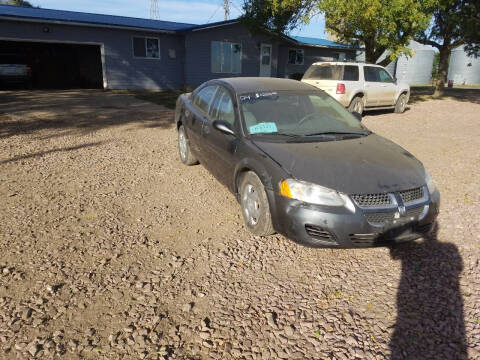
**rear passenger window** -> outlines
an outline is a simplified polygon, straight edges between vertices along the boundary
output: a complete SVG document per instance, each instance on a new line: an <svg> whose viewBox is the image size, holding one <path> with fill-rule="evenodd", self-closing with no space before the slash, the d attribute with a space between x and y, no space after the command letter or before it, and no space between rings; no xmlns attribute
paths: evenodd
<svg viewBox="0 0 480 360"><path fill-rule="evenodd" d="M346 81L358 81L359 79L359 71L358 66L346 65L344 68L343 80Z"/></svg>
<svg viewBox="0 0 480 360"><path fill-rule="evenodd" d="M357 65L332 65L328 64L312 65L307 71L303 77L303 79L308 80L334 80L355 81L359 81L359 71Z"/></svg>
<svg viewBox="0 0 480 360"><path fill-rule="evenodd" d="M217 86L207 86L199 91L195 97L194 104L195 106L201 110L206 114L208 113L210 105L216 92Z"/></svg>

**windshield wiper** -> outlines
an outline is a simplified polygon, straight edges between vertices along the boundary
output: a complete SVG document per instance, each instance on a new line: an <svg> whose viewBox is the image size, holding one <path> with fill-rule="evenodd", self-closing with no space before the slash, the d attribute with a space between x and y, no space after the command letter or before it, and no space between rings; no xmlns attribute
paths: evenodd
<svg viewBox="0 0 480 360"><path fill-rule="evenodd" d="M370 131L358 132L350 132L332 131L328 131L324 132L320 132L302 135L308 137L313 136L332 135L347 135L366 136L372 133Z"/></svg>

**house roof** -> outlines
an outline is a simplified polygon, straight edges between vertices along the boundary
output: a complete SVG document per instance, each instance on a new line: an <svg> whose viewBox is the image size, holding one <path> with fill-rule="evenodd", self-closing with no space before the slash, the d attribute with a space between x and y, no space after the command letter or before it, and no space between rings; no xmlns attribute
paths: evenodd
<svg viewBox="0 0 480 360"><path fill-rule="evenodd" d="M121 16L58 10L7 5L0 4L0 19L14 19L26 21L42 22L65 23L87 26L115 28L124 28L134 30L142 30L174 33L190 31L198 31L213 28L231 25L239 23L239 19L235 19L199 25L195 24L156 20ZM306 46L351 49L357 49L358 47L337 43L324 39L296 36L280 35L286 40L296 44Z"/></svg>
<svg viewBox="0 0 480 360"><path fill-rule="evenodd" d="M65 22L95 26L100 26L141 29L159 31L175 32L190 29L198 25L193 24L165 21L138 18L110 15L86 13L60 10L55 10L39 8L35 8L7 5L0 5L0 18L3 17L32 20L33 21L58 22Z"/></svg>
<svg viewBox="0 0 480 360"><path fill-rule="evenodd" d="M195 25L191 28L187 30L196 31L201 30L218 27L239 23L239 19L230 19L232 20L227 20L199 25Z"/></svg>
<svg viewBox="0 0 480 360"><path fill-rule="evenodd" d="M353 46L345 44L338 43L325 39L297 36L290 36L291 39L302 45L313 46L333 48L354 49L361 49L357 46Z"/></svg>

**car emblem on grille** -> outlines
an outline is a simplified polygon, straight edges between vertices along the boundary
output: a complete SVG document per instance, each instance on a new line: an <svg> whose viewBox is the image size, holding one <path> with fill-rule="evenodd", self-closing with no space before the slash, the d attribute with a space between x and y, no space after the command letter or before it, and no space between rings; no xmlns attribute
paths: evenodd
<svg viewBox="0 0 480 360"><path fill-rule="evenodd" d="M406 214L406 210L405 206L402 205L398 207L400 217L401 216L405 216Z"/></svg>

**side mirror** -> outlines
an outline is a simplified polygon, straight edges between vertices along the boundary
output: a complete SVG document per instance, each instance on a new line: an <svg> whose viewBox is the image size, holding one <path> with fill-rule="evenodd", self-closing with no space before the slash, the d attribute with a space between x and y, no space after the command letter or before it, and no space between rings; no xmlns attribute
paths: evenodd
<svg viewBox="0 0 480 360"><path fill-rule="evenodd" d="M361 123L362 120L362 115L360 113L356 112L352 112L352 115L356 117Z"/></svg>
<svg viewBox="0 0 480 360"><path fill-rule="evenodd" d="M393 79L393 83L396 84L397 84L397 79L395 76Z"/></svg>
<svg viewBox="0 0 480 360"><path fill-rule="evenodd" d="M212 125L215 129L223 133L230 135L235 136L235 134L229 123L225 121L221 120L215 120Z"/></svg>

